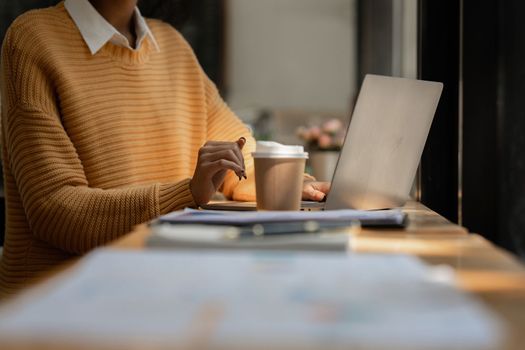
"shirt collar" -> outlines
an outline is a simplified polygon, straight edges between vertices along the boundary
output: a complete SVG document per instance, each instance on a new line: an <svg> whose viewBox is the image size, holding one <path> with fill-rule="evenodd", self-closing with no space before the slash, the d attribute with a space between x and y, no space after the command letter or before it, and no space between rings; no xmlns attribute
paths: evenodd
<svg viewBox="0 0 525 350"><path fill-rule="evenodd" d="M98 13L88 0L66 0L64 4L66 9L78 28L92 55L96 54L108 41L116 45L123 46L128 48L134 50L129 44L128 40ZM135 29L137 37L136 49L138 50L146 37L150 39L157 51L160 51L158 44L154 36L138 8L135 8L134 20L135 22Z"/></svg>

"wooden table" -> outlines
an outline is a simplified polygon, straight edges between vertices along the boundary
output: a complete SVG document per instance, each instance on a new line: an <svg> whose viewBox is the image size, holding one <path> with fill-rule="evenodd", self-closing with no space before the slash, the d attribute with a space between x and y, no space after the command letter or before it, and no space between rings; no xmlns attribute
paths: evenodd
<svg viewBox="0 0 525 350"><path fill-rule="evenodd" d="M505 322L508 333L506 344L502 349L516 350L525 348L525 268L517 259L510 254L496 247L479 235L469 233L463 228L452 223L417 202L409 202L404 209L409 217L409 225L405 230L393 229L362 229L353 233L350 250L357 253L373 253L396 254L403 253L417 256L431 265L445 265L451 267L456 273L458 287L478 297ZM114 242L111 246L114 249L143 249L150 231L146 225L141 225L131 233ZM5 349L2 344L0 339L0 348Z"/></svg>
<svg viewBox="0 0 525 350"><path fill-rule="evenodd" d="M359 253L375 253L396 254L403 253L417 256L427 263L433 265L444 265L452 267L456 273L459 288L476 295L502 318L507 323L509 331L508 343L504 349L512 350L525 349L525 267L515 257L476 234L469 234L466 229L454 224L417 202L410 202L404 207L409 217L409 226L404 230L395 229L383 230L363 229L352 237L350 250ZM147 226L138 226L134 232L116 241L112 246L116 249L142 249L149 232Z"/></svg>

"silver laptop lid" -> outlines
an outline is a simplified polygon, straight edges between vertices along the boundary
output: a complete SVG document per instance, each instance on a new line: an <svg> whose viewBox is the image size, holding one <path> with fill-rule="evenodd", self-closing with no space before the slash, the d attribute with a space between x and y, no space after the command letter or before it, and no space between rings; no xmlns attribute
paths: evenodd
<svg viewBox="0 0 525 350"><path fill-rule="evenodd" d="M439 100L443 87L443 83L371 75L367 75L362 85L332 182L331 190L327 198L326 209L352 208L357 209L382 209L402 206L408 198L424 146Z"/></svg>

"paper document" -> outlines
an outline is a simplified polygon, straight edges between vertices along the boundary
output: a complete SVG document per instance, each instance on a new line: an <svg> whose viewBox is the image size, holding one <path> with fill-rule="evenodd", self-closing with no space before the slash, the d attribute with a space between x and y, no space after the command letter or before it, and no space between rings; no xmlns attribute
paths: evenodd
<svg viewBox="0 0 525 350"><path fill-rule="evenodd" d="M159 217L159 221L169 223L189 223L212 224L239 225L245 225L272 222L316 221L325 222L346 222L359 221L362 226L401 226L405 223L406 215L401 210L397 209L374 211L364 211L347 209L339 210L315 211L274 211L244 212L205 210L184 209L186 210L178 211Z"/></svg>
<svg viewBox="0 0 525 350"><path fill-rule="evenodd" d="M499 322L480 303L450 286L429 281L429 269L417 259L405 256L268 253L205 253L146 251L135 252L100 250L87 257L69 274L29 301L0 310L0 341L33 341L33 345L54 344L61 340L73 343L91 344L93 349L108 346L112 348L141 348L228 349L390 349L498 349L501 338Z"/></svg>

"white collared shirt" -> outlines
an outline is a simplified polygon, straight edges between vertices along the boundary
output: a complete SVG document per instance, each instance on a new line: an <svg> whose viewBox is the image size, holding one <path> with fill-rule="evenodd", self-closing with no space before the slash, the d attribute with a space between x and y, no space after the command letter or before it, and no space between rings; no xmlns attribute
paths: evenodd
<svg viewBox="0 0 525 350"><path fill-rule="evenodd" d="M148 25L137 7L135 9L134 18L135 30L137 38L136 47L132 48L127 38L117 30L103 17L98 12L91 4L88 0L66 0L64 5L69 14L78 28L92 55L96 54L108 41L115 45L128 48L131 50L138 50L147 36L150 39L157 51L159 51L159 47Z"/></svg>

